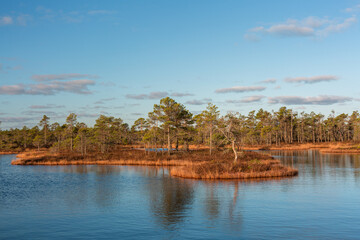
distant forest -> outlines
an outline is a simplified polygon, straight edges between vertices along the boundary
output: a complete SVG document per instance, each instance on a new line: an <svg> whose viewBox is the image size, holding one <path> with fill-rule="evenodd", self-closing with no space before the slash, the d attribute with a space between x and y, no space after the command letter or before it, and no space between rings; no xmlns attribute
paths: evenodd
<svg viewBox="0 0 360 240"><path fill-rule="evenodd" d="M121 119L111 116L100 115L93 127L88 126L84 123L77 121L77 114L71 113L66 119L66 123L62 125L56 122L52 123L50 118L44 115L37 126L30 129L25 126L21 129L0 130L0 151L22 151L26 149L34 149L46 148L56 152L76 152L85 155L90 152L103 152L115 151L126 145L137 145L143 148L156 148L165 147L169 152L175 149L188 150L189 145L205 145L210 147L210 155L212 150L230 144L234 147L240 148L245 145L273 145L297 143L312 143L346 141L352 141L356 142L360 140L360 116L358 111L354 111L351 115L344 113L337 115L333 112L327 117L321 114L299 112L283 107L276 111L269 112L262 109L250 112L246 115L235 113L229 113L224 116L220 116L218 107L209 103L205 110L194 116L187 110L185 106L168 97L160 99L160 104L155 104L152 112L149 112L147 118L138 118L131 127Z"/></svg>

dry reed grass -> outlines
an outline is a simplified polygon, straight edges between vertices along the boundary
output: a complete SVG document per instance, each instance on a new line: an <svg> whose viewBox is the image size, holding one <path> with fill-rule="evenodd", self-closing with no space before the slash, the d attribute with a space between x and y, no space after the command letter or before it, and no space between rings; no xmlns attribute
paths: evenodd
<svg viewBox="0 0 360 240"><path fill-rule="evenodd" d="M169 156L165 153L159 153L151 152L145 153L144 151L125 148L119 151L101 154L102 153L94 153L83 156L82 155L68 152L59 154L58 153L42 152L33 151L29 152L25 152L17 155L17 159L11 162L14 165L139 165L162 166L181 166L206 161L207 159L205 152L178 152Z"/></svg>
<svg viewBox="0 0 360 240"><path fill-rule="evenodd" d="M232 159L227 158L199 164L193 164L181 167L176 167L171 169L170 174L177 177L201 179L241 179L258 178L281 177L286 177L298 175L298 170L287 167L280 164L280 161L274 159L270 156L253 152L244 152L235 164Z"/></svg>

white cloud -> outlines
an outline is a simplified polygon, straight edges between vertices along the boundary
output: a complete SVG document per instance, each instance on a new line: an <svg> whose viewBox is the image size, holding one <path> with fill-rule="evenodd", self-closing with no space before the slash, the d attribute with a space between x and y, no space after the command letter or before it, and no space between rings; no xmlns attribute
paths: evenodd
<svg viewBox="0 0 360 240"><path fill-rule="evenodd" d="M286 37L325 37L332 33L340 32L352 26L358 19L354 16L343 19L338 19L320 18L311 16L301 20L293 19L289 19L284 22L280 23L272 24L267 27L263 26L259 26L254 28L249 29L247 33L243 36L248 40L252 41L254 40L256 41L260 39L262 35L272 35Z"/></svg>
<svg viewBox="0 0 360 240"><path fill-rule="evenodd" d="M190 96L194 96L194 94L187 93L175 92L171 94L171 96L178 97Z"/></svg>
<svg viewBox="0 0 360 240"><path fill-rule="evenodd" d="M6 16L0 17L0 26L10 25L15 24L25 26L27 25L28 21L32 20L32 17L28 14L20 14L17 16Z"/></svg>
<svg viewBox="0 0 360 240"><path fill-rule="evenodd" d="M31 120L33 120L33 118L25 117L2 117L1 119L0 117L0 121L6 123L4 122L9 123L23 123L27 122Z"/></svg>
<svg viewBox="0 0 360 240"><path fill-rule="evenodd" d="M117 99L113 97L111 98L107 98L101 99L95 102L94 104L104 104L106 102L115 100Z"/></svg>
<svg viewBox="0 0 360 240"><path fill-rule="evenodd" d="M265 96L259 95L253 95L255 96L251 96L245 97L239 100L226 100L226 103L238 104L241 103L249 103L258 102L262 100L262 99L266 97Z"/></svg>
<svg viewBox="0 0 360 240"><path fill-rule="evenodd" d="M44 105L32 105L31 104L30 109L46 109L59 108L63 108L66 106L62 105L48 104Z"/></svg>
<svg viewBox="0 0 360 240"><path fill-rule="evenodd" d="M90 118L97 117L101 114L95 113L80 113L76 115L79 117Z"/></svg>
<svg viewBox="0 0 360 240"><path fill-rule="evenodd" d="M255 27L249 30L249 32L260 32L264 30L264 27L262 26L258 26L260 27Z"/></svg>
<svg viewBox="0 0 360 240"><path fill-rule="evenodd" d="M214 92L219 93L228 93L232 92L239 93L245 92L258 91L262 91L266 89L266 87L262 86L233 86L235 87L225 88L218 89Z"/></svg>
<svg viewBox="0 0 360 240"><path fill-rule="evenodd" d="M87 78L94 79L99 77L97 75L83 74L74 73L70 73L68 74L56 74L38 75L33 75L32 78L33 80L41 82L44 81L61 80L65 80L81 78Z"/></svg>
<svg viewBox="0 0 360 240"><path fill-rule="evenodd" d="M151 92L148 96L149 99L160 99L167 96L169 94L166 92Z"/></svg>
<svg viewBox="0 0 360 240"><path fill-rule="evenodd" d="M320 18L311 16L306 18L301 21L301 25L307 26L313 28L318 28L326 24L330 23L331 22L327 19L329 18Z"/></svg>
<svg viewBox="0 0 360 240"><path fill-rule="evenodd" d="M81 80L59 81L54 81L43 83L36 84L32 84L24 85L26 84L8 85L0 86L0 95L54 95L61 92L69 92L79 94L89 94L93 93L87 87L96 83L92 80L82 79Z"/></svg>
<svg viewBox="0 0 360 240"><path fill-rule="evenodd" d="M58 116L59 114L53 111L46 111L42 110L40 111L28 110L30 111L26 111L22 112L22 114L30 116L34 115L37 116L45 115L55 117L53 116Z"/></svg>
<svg viewBox="0 0 360 240"><path fill-rule="evenodd" d="M304 77L287 78L283 81L291 83L302 83L309 84L321 82L326 82L338 80L338 77L333 75L320 75L322 76Z"/></svg>
<svg viewBox="0 0 360 240"><path fill-rule="evenodd" d="M117 11L111 10L96 9L94 10L76 10L72 11L54 10L41 6L37 6L36 10L38 14L41 19L50 21L57 20L64 21L70 23L80 23L87 20L92 19L100 19L105 15L112 15L117 14Z"/></svg>
<svg viewBox="0 0 360 240"><path fill-rule="evenodd" d="M277 80L272 78L273 79L267 79L259 82L259 83L270 84L276 83Z"/></svg>
<svg viewBox="0 0 360 240"><path fill-rule="evenodd" d="M357 5L353 7L347 8L346 7L345 12L350 12L348 13L360 11L360 4Z"/></svg>
<svg viewBox="0 0 360 240"><path fill-rule="evenodd" d="M349 97L337 96L320 95L320 96L314 97L310 97L290 96L269 97L267 101L271 104L275 104L296 105L329 105L348 102L353 100L353 98Z"/></svg>
<svg viewBox="0 0 360 240"><path fill-rule="evenodd" d="M206 102L202 100L192 100L185 102L185 104L194 105L202 105L206 104Z"/></svg>
<svg viewBox="0 0 360 240"><path fill-rule="evenodd" d="M319 35L322 36L326 36L332 33L340 32L350 27L352 24L357 22L357 18L355 17L351 17L346 19L342 22L334 23L329 24L328 26L323 29L319 31Z"/></svg>
<svg viewBox="0 0 360 240"><path fill-rule="evenodd" d="M8 25L13 24L13 18L9 16L2 16L4 17L0 17L0 26L4 25Z"/></svg>
<svg viewBox="0 0 360 240"><path fill-rule="evenodd" d="M127 93L126 98L132 99L136 99L140 100L147 99L148 97L148 95L146 94L128 94Z"/></svg>
<svg viewBox="0 0 360 240"><path fill-rule="evenodd" d="M295 24L277 24L279 25L274 25L267 29L266 32L277 35L284 36L310 36L314 34L314 29L309 27L303 26L299 26Z"/></svg>
<svg viewBox="0 0 360 240"><path fill-rule="evenodd" d="M242 99L241 100L242 103L249 103L258 102L262 100L265 96L257 95L256 96L252 96L246 97Z"/></svg>
<svg viewBox="0 0 360 240"><path fill-rule="evenodd" d="M28 21L32 20L32 17L30 15L26 14L22 14L18 16L17 17L16 19L18 24L24 26L26 26L28 22Z"/></svg>
<svg viewBox="0 0 360 240"><path fill-rule="evenodd" d="M261 40L260 36L257 35L253 33L247 33L244 35L244 39L245 39L252 42L257 42Z"/></svg>
<svg viewBox="0 0 360 240"><path fill-rule="evenodd" d="M167 96L168 94L168 92L151 92L148 94L128 94L124 97L131 99L143 100L146 99L160 99Z"/></svg>

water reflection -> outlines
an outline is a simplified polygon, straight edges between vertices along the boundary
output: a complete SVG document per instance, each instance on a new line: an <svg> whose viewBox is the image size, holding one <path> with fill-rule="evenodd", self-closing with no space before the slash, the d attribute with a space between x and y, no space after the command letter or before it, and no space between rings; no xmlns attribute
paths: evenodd
<svg viewBox="0 0 360 240"><path fill-rule="evenodd" d="M204 201L205 213L207 215L208 219L213 220L217 218L218 218L220 211L220 200L218 196L218 192L216 190L216 186L213 184L207 184L205 185L206 197Z"/></svg>
<svg viewBox="0 0 360 240"><path fill-rule="evenodd" d="M156 218L160 223L162 225L167 228L172 228L176 227L179 223L183 221L186 216L186 211L190 208L194 198L194 190L190 182L182 179L172 178L163 176L160 181L154 181L147 185L147 188L149 196L149 200L150 208Z"/></svg>
<svg viewBox="0 0 360 240"><path fill-rule="evenodd" d="M63 173L69 173L86 175L87 174L91 174L96 173L94 174L99 175L120 174L123 170L122 166L102 165L67 165L63 166L22 166L20 167L27 168L28 168L35 172L43 172L56 173L54 172Z"/></svg>
<svg viewBox="0 0 360 240"><path fill-rule="evenodd" d="M16 239L18 231L23 231L24 235L38 237L37 227L41 225L48 239L67 228L70 239L90 232L89 238L114 237L114 232L122 230L118 237L147 238L155 237L157 233L165 238L185 238L189 236L202 239L214 238L221 239L225 236L233 239L246 238L258 239L269 238L276 239L290 234L299 238L311 237L316 238L343 238L358 236L359 209L357 205L360 200L360 155L342 154L322 154L317 151L268 151L287 165L299 169L299 176L291 178L217 181L202 181L170 177L168 168L136 166L10 166L10 159L0 161L0 238L5 237L1 232L13 228L9 238ZM28 227L19 229L19 225ZM141 235L130 235L137 232Z"/></svg>
<svg viewBox="0 0 360 240"><path fill-rule="evenodd" d="M321 177L326 175L337 176L344 178L354 176L355 178L359 178L360 166L360 154L345 154L321 153L317 150L301 151L284 151L274 150L272 151L264 151L281 160L283 164L299 169L299 175L305 174L310 175L314 177Z"/></svg>

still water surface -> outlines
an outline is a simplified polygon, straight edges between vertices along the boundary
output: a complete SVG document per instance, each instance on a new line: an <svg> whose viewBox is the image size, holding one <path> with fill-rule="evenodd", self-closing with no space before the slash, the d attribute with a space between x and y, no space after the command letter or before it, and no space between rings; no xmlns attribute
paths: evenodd
<svg viewBox="0 0 360 240"><path fill-rule="evenodd" d="M280 239L301 239L305 238L318 239L360 239L360 155L350 155L320 154L315 151L300 151L290 152L270 151L285 164L299 169L299 176L286 179L266 181L200 181L169 177L167 169L148 167L110 166L13 166L9 164L15 155L0 155L0 239L121 239Z"/></svg>

